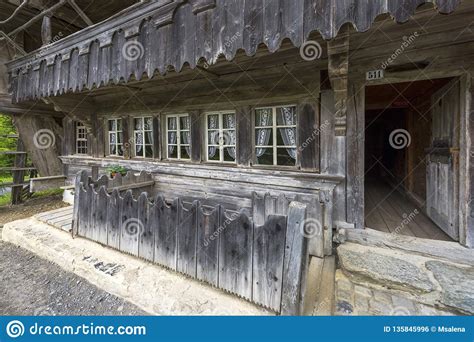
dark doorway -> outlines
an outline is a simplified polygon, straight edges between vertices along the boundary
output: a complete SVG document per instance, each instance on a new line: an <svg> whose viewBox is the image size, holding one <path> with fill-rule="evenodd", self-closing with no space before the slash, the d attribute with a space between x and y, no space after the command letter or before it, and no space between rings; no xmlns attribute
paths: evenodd
<svg viewBox="0 0 474 342"><path fill-rule="evenodd" d="M426 214L428 193L427 186L427 158L432 145L433 135L432 95L447 84L450 79L440 79L415 82L368 86L366 90L365 148L365 227L387 232L432 239L452 240Z"/></svg>

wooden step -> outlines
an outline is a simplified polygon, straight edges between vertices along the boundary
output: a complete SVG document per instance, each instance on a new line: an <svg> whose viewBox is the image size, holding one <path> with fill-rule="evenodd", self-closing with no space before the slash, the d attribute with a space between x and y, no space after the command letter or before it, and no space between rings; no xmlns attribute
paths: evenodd
<svg viewBox="0 0 474 342"><path fill-rule="evenodd" d="M308 272L304 304L304 315L332 315L334 306L335 273L335 256L329 256L324 258L311 257Z"/></svg>

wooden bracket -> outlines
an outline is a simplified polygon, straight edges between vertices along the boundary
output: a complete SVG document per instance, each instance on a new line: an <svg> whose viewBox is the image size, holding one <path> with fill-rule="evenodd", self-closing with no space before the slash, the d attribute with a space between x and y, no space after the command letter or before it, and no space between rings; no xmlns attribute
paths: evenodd
<svg viewBox="0 0 474 342"><path fill-rule="evenodd" d="M335 100L335 136L345 136L346 134L348 87L348 78L349 56L349 30L347 26L342 28L336 38L328 42L328 71L331 84L334 92Z"/></svg>

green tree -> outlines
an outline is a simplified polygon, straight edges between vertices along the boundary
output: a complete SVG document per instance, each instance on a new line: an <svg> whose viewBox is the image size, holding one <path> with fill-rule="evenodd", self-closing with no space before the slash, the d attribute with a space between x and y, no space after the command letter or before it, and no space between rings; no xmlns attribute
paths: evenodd
<svg viewBox="0 0 474 342"><path fill-rule="evenodd" d="M10 116L0 114L0 151L12 151L16 150L16 145L17 139L7 138L6 135L16 134L16 130L13 124L12 120ZM0 154L0 167L6 167L13 166L14 159L14 155ZM0 174L2 176L7 176L7 174Z"/></svg>

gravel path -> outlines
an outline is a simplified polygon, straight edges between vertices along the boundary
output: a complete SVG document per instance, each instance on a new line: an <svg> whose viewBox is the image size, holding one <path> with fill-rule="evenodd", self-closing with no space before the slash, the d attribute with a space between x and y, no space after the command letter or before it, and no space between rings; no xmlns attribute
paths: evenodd
<svg viewBox="0 0 474 342"><path fill-rule="evenodd" d="M126 301L99 289L82 278L65 271L56 265L38 257L30 252L0 240L0 315L147 315L142 310Z"/></svg>

